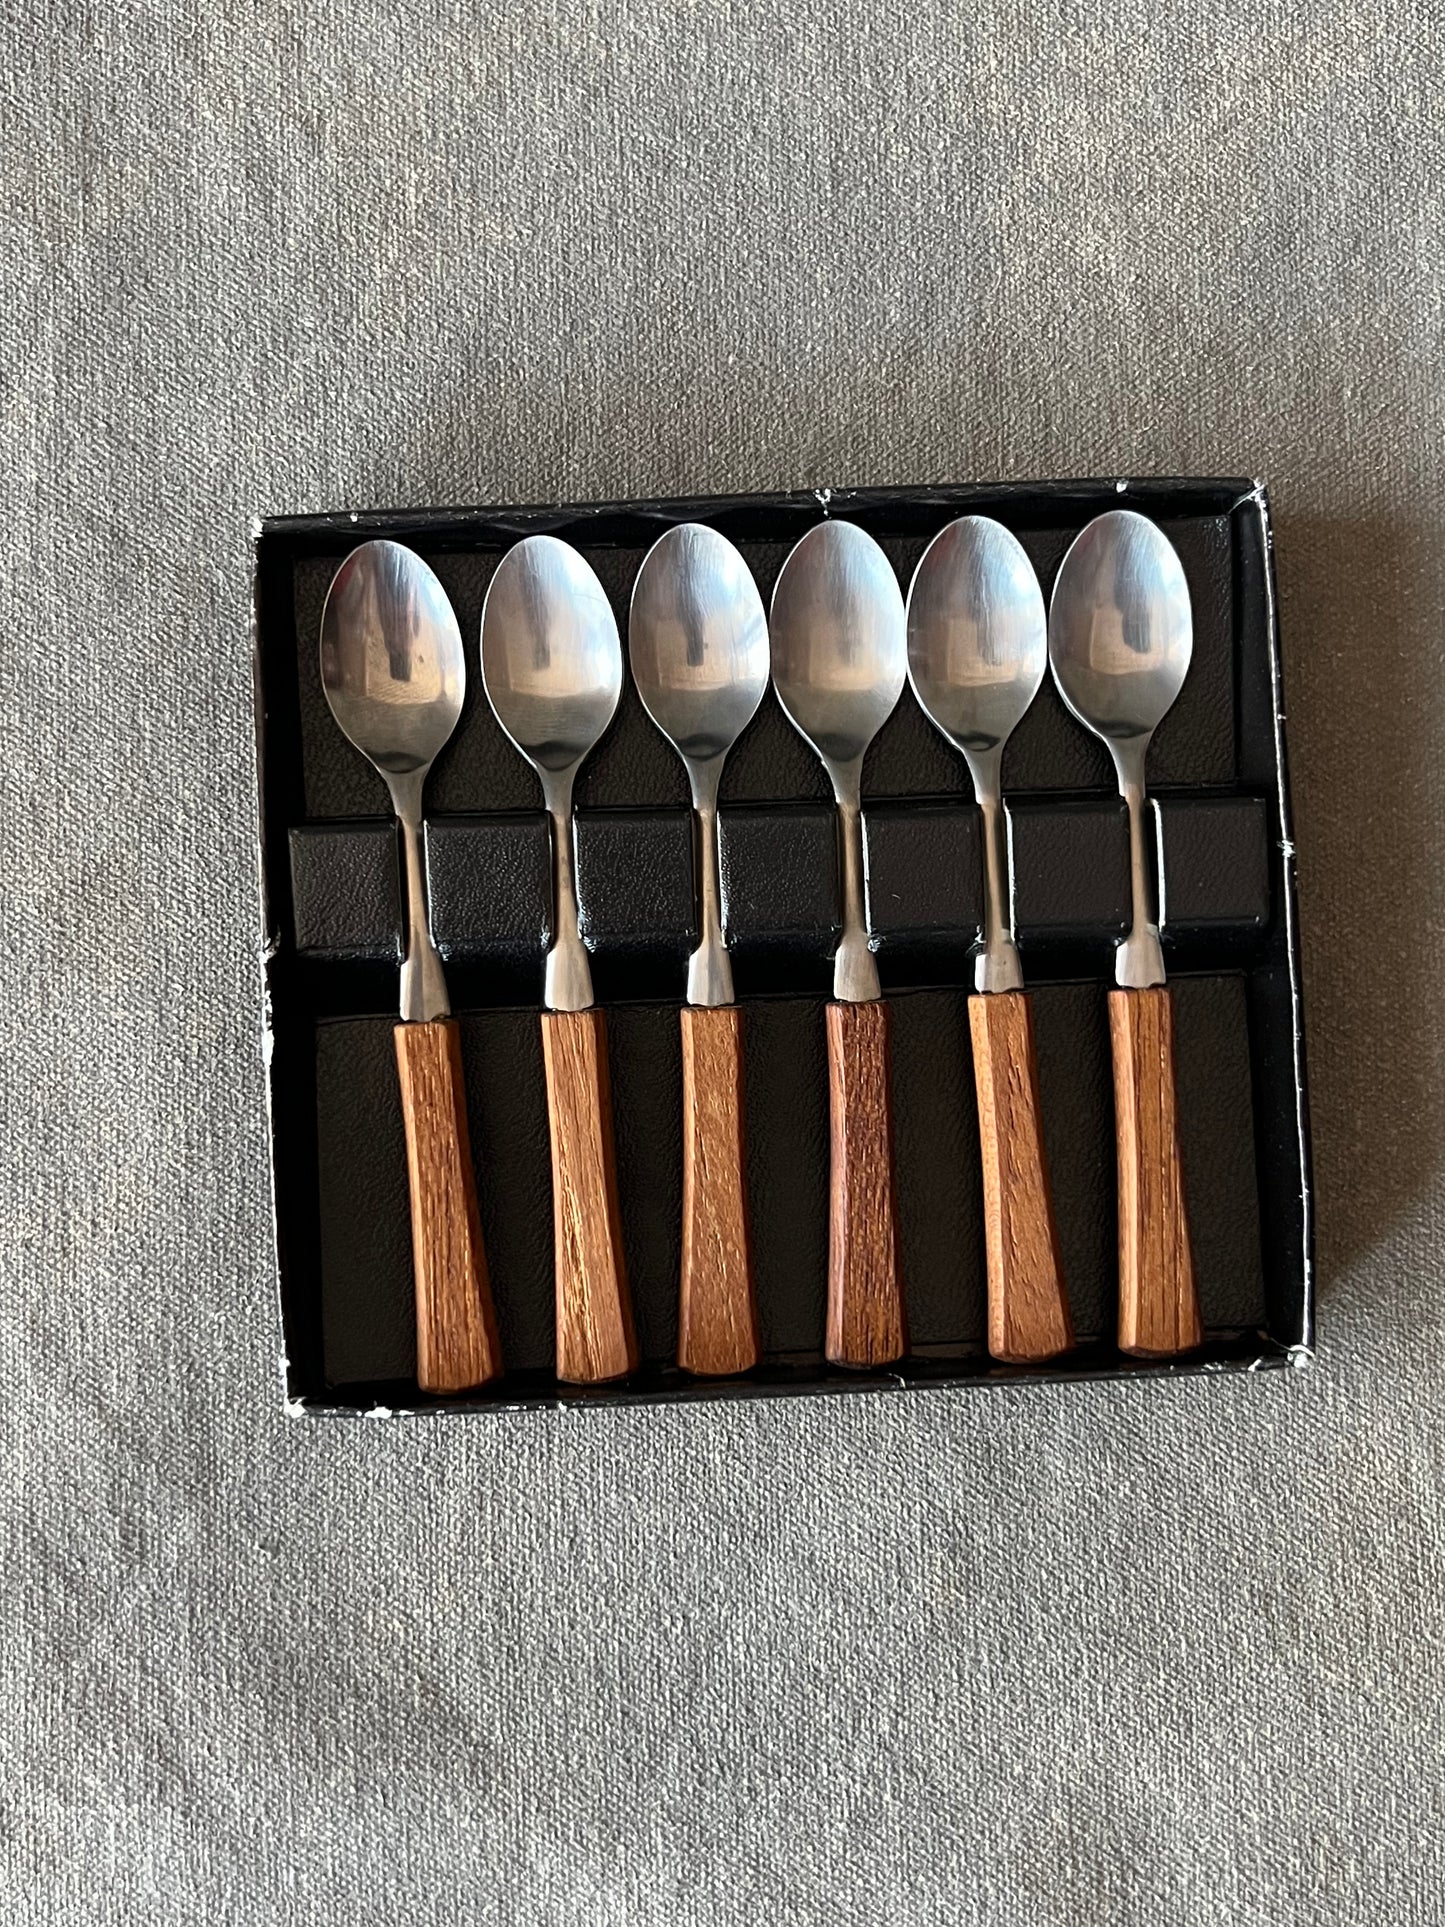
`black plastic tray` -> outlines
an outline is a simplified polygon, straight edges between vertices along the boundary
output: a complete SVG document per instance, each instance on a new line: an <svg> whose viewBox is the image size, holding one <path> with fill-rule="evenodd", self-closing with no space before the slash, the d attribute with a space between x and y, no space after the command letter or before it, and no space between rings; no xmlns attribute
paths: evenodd
<svg viewBox="0 0 1445 1927"><path fill-rule="evenodd" d="M1307 1358L1313 1343L1310 1176L1295 899L1267 501L1260 486L1230 479L871 490L568 507L349 514L265 520L257 529L255 626L273 1175L287 1399L304 1410L427 1407L416 1386L405 1155L393 1052L400 944L398 848L382 782L335 729L320 688L316 641L325 590L337 562L357 542L382 534L411 544L432 563L454 600L468 654L467 704L426 792L433 923L461 1024L480 1205L508 1377L446 1409L692 1398L1270 1365ZM723 871L737 990L744 1007L749 1171L764 1364L737 1381L693 1381L673 1366L680 1234L680 1005L695 918L686 776L628 683L617 719L577 783L579 895L599 1001L608 1006L619 1182L643 1369L623 1386L564 1388L553 1379L550 1177L538 1013L549 919L548 836L533 775L494 724L476 655L482 596L499 556L522 535L547 529L581 549L611 594L625 645L628 595L643 553L666 525L709 522L739 545L766 600L789 547L825 514L856 520L883 544L905 588L927 540L957 514L993 514L1020 536L1047 592L1069 540L1094 513L1125 504L1156 518L1182 555L1195 610L1195 661L1151 752L1165 953L1175 997L1185 1172L1207 1344L1180 1364L1129 1360L1115 1350L1114 1148L1105 993L1127 914L1127 835L1105 752L1069 717L1048 681L1006 752L1020 949L1035 1005L1046 1136L1078 1351L1044 1367L1003 1367L987 1358L979 1161L966 1010L981 899L978 832L965 769L906 693L864 765L870 921L893 1014L899 1205L913 1353L885 1373L831 1369L821 1358L827 1240L827 1080L822 1015L837 924L836 845L825 777L770 695L727 765L722 794Z"/></svg>

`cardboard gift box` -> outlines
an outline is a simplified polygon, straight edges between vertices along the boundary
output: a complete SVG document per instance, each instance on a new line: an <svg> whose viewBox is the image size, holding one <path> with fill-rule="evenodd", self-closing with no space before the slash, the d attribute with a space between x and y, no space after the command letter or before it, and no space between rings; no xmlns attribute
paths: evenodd
<svg viewBox="0 0 1445 1927"><path fill-rule="evenodd" d="M844 491L628 503L270 518L256 528L254 624L264 917L265 1022L277 1260L288 1404L297 1411L485 1410L560 1402L617 1403L1267 1366L1308 1359L1313 1343L1310 1176L1297 914L1266 491L1244 480L1163 480ZM892 1015L896 1164L910 1354L883 1372L834 1369L822 1358L828 1233L828 1086L823 1017L838 926L837 844L827 777L770 694L725 767L720 817L727 928L745 1037L747 1159L763 1363L741 1379L696 1380L675 1367L681 1221L681 1072L677 1014L697 927L686 773L631 687L576 787L579 911L610 1039L617 1175L642 1367L624 1383L564 1387L553 1376L552 1187L538 1013L551 910L549 835L534 777L492 718L477 669L481 603L493 568L518 538L545 530L579 548L607 589L625 645L629 591L645 551L669 524L701 520L737 544L766 600L790 546L825 515L855 520L881 543L905 587L928 540L957 515L992 515L1019 536L1047 593L1069 541L1094 514L1125 505L1157 520L1182 557L1194 610L1194 661L1150 752L1162 935L1175 1007L1181 1137L1205 1345L1179 1361L1126 1358L1115 1346L1115 1141L1106 995L1129 907L1127 826L1106 751L1068 715L1049 678L1005 752L1017 936L1034 1005L1044 1126L1077 1349L1042 1366L1001 1365L987 1356L980 1160L966 1004L981 916L980 834L967 771L906 691L864 764L869 926ZM434 567L455 606L469 660L465 707L426 791L430 910L461 1029L478 1196L507 1375L481 1391L437 1402L417 1392L405 1144L393 1049L401 939L398 843L384 784L337 730L320 687L318 629L329 578L352 546L379 535L407 543Z"/></svg>

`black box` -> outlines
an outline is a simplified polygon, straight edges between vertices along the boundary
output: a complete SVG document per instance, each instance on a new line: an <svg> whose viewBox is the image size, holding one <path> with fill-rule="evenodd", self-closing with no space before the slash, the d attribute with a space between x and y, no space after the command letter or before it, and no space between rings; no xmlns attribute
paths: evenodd
<svg viewBox="0 0 1445 1927"><path fill-rule="evenodd" d="M1310 1172L1296 907L1267 496L1248 481L1193 480L867 490L560 507L351 514L267 519L257 529L255 626L269 1099L286 1394L292 1410L493 1409L560 1402L615 1403L1269 1366L1308 1360L1313 1342ZM1047 595L1066 547L1086 520L1123 505L1160 522L1181 555L1195 609L1195 660L1149 757L1158 814L1164 946L1175 997L1182 1141L1206 1345L1182 1362L1131 1360L1113 1345L1116 1278L1113 1115L1105 993L1127 912L1127 830L1105 751L1068 716L1048 679L1004 758L1016 864L1017 934L1035 1007L1044 1120L1078 1351L1043 1367L1000 1366L987 1356L980 1174L966 1004L981 904L980 845L966 769L905 693L864 766L870 921L893 1017L896 1142L905 1280L914 1350L898 1367L874 1373L829 1368L822 1359L827 1233L827 1081L822 1012L836 927L835 835L825 773L770 695L727 765L722 794L723 868L738 997L744 1008L749 1171L764 1364L741 1380L695 1381L675 1368L682 1139L678 1015L695 921L685 771L627 684L617 718L576 786L580 899L599 1003L608 1006L620 1194L643 1369L623 1385L564 1387L553 1378L550 1172L538 1014L550 912L548 836L533 775L496 726L481 686L477 642L484 589L502 552L527 533L554 532L582 551L611 595L625 647L628 595L646 548L673 522L709 522L739 546L766 601L789 547L825 515L856 520L884 546L905 589L927 540L959 514L994 515L1025 544ZM383 783L334 726L319 682L318 629L329 576L351 546L378 535L409 543L435 567L454 602L468 655L466 708L426 791L433 924L461 1025L480 1206L508 1377L464 1399L429 1400L416 1389L405 1149L393 1051L400 944L398 846Z"/></svg>

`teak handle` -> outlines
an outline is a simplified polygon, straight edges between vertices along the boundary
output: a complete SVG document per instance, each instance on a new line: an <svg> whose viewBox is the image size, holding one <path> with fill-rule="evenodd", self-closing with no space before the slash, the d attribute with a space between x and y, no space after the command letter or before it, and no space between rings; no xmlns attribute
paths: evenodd
<svg viewBox="0 0 1445 1927"><path fill-rule="evenodd" d="M681 1011L683 1082L683 1230L677 1362L681 1368L699 1375L727 1376L747 1371L759 1361L759 1334L753 1283L746 1176L742 1054L742 1013L734 1006L710 1008L686 1007Z"/></svg>
<svg viewBox="0 0 1445 1927"><path fill-rule="evenodd" d="M573 1012L544 1012L542 1020L553 1178L556 1314L556 1373L564 1382L597 1383L622 1377L634 1370L638 1361L620 1221L613 1143L605 1016L596 1008Z"/></svg>
<svg viewBox="0 0 1445 1927"><path fill-rule="evenodd" d="M1191 1350L1201 1342L1202 1331L1193 1272L1177 1122L1172 999L1167 988L1115 989L1108 994L1115 1095L1118 1168L1119 1277L1119 1349L1140 1356L1171 1356Z"/></svg>
<svg viewBox="0 0 1445 1927"><path fill-rule="evenodd" d="M483 1246L472 1165L458 1027L453 1020L397 1024L394 1033L407 1145L416 1303L418 1383L425 1392L452 1393L480 1386L502 1373L501 1356Z"/></svg>
<svg viewBox="0 0 1445 1927"><path fill-rule="evenodd" d="M1031 1003L1025 991L1018 990L970 996L969 1009L982 1160L988 1287L988 1347L993 1358L1020 1364L1048 1359L1071 1348L1073 1340L1042 1131Z"/></svg>
<svg viewBox="0 0 1445 1927"><path fill-rule="evenodd" d="M830 1081L831 1196L826 1356L832 1363L864 1367L889 1364L908 1350L894 1178L888 1006L880 1000L861 1003L828 1003L826 1017Z"/></svg>

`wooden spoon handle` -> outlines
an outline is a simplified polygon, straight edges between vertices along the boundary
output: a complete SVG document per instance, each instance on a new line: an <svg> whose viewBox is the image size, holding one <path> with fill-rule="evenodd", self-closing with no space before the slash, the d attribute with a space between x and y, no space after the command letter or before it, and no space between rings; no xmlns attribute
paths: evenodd
<svg viewBox="0 0 1445 1927"><path fill-rule="evenodd" d="M1115 1094L1118 1167L1119 1259L1119 1345L1123 1351L1142 1356L1171 1356L1193 1349L1203 1339L1189 1238L1177 1120L1172 999L1166 987L1112 990L1108 995Z"/></svg>
<svg viewBox="0 0 1445 1927"><path fill-rule="evenodd" d="M684 1007L681 1013L683 1080L683 1233L677 1363L695 1374L725 1376L745 1372L759 1361L759 1335L753 1283L747 1196L743 1096L741 1011L732 1006L713 1008Z"/></svg>
<svg viewBox="0 0 1445 1927"><path fill-rule="evenodd" d="M542 1017L553 1179L556 1311L556 1372L564 1382L595 1383L620 1378L635 1369L638 1360L621 1230L614 1157L605 1016L599 1009L544 1013Z"/></svg>
<svg viewBox="0 0 1445 1927"><path fill-rule="evenodd" d="M826 1015L830 1084L831 1196L826 1356L833 1363L864 1367L888 1364L905 1355L907 1342L894 1178L888 1007L882 1000L859 1003L829 1003Z"/></svg>
<svg viewBox="0 0 1445 1927"><path fill-rule="evenodd" d="M1025 992L1017 990L971 996L969 1008L982 1159L988 1286L988 1344L991 1355L1004 1362L1032 1362L1054 1357L1072 1347L1073 1339L1041 1125L1035 1043L1030 1000Z"/></svg>
<svg viewBox="0 0 1445 1927"><path fill-rule="evenodd" d="M394 1034L407 1142L417 1327L417 1378L423 1391L448 1394L480 1386L502 1373L501 1356L476 1201L458 1028L453 1020L396 1025Z"/></svg>

